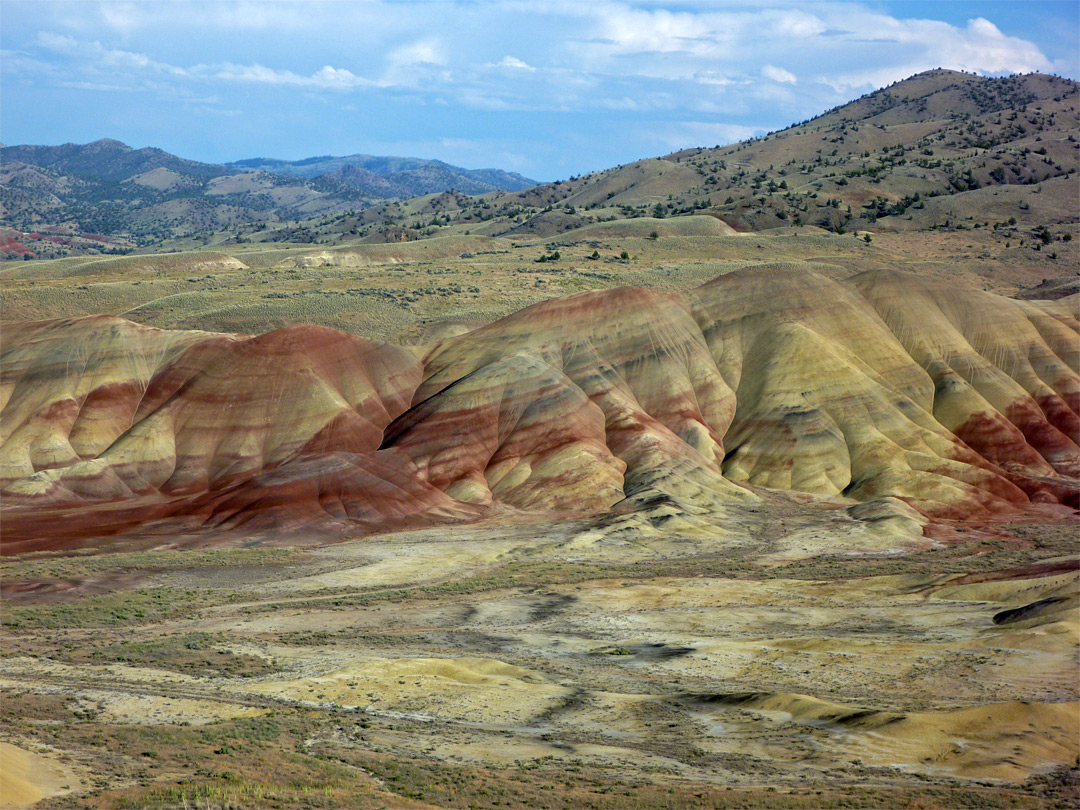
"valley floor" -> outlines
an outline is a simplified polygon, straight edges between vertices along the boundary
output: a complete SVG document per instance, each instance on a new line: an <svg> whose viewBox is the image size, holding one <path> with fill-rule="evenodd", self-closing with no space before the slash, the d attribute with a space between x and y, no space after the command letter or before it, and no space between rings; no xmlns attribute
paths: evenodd
<svg viewBox="0 0 1080 810"><path fill-rule="evenodd" d="M1076 742L1080 733L1076 664L1078 620L1075 522L939 527L934 541L875 537L841 511L772 495L762 505L732 506L720 520L663 532L639 517L461 527L385 535L302 551L254 546L59 557L32 555L4 562L2 700L6 806L71 807L814 807L1068 807L1077 802Z"/></svg>

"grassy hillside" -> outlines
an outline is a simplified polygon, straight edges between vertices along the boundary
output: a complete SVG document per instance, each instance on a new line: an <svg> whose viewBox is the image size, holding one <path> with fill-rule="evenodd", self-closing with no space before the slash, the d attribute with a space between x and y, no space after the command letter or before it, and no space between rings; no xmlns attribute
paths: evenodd
<svg viewBox="0 0 1080 810"><path fill-rule="evenodd" d="M422 238L451 229L496 235L511 234L550 238L588 224L643 217L666 218L698 214L714 215L738 231L761 231L781 227L814 227L838 233L868 230L876 233L936 229L995 228L1007 242L1036 238L1035 229L1075 222L1080 203L1076 174L1080 165L1080 99L1077 82L1036 74L993 79L937 69L907 79L777 133L733 145L690 149L516 192L469 198L459 195L435 195L377 206L360 214L305 224L307 239L329 243L356 238L391 240ZM273 240L280 236L272 232L254 238ZM295 228L279 237L296 239Z"/></svg>

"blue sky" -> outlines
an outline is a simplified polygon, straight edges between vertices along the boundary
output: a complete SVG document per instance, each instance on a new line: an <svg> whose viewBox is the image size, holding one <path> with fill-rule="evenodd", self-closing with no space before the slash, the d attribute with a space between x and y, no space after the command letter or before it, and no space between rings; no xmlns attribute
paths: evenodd
<svg viewBox="0 0 1080 810"><path fill-rule="evenodd" d="M793 0L648 2L628 0L407 0L305 0L163 0L136 2L77 0L0 0L0 139L5 143L83 143L110 136L136 147L157 146L184 157L212 162L262 156L295 159L316 155L364 153L437 158L470 168L501 167L541 180L554 180L688 147L727 143L785 126L924 69L946 67L993 75L1040 70L1080 80L1080 4L1073 0L1002 2L807 2Z"/></svg>

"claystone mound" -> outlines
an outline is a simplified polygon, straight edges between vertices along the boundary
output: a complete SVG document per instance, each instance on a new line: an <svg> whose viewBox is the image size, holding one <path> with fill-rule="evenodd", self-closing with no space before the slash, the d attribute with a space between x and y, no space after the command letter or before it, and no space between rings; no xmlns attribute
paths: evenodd
<svg viewBox="0 0 1080 810"><path fill-rule="evenodd" d="M725 502L756 499L749 485L863 501L895 498L927 516L966 517L1028 508L1034 503L1076 503L1080 456L1080 343L1075 300L1019 301L892 272L869 272L840 283L808 272L773 268L733 272L686 294L627 289L585 293L541 303L487 326L418 350L377 343L321 327L293 326L255 337L154 329L108 316L5 324L2 357L0 471L8 550L62 545L96 533L129 531L148 520L183 519L190 526L281 526L327 522L370 531L523 511L557 515L594 514L660 497L691 510L722 510ZM48 515L65 515L62 532Z"/></svg>

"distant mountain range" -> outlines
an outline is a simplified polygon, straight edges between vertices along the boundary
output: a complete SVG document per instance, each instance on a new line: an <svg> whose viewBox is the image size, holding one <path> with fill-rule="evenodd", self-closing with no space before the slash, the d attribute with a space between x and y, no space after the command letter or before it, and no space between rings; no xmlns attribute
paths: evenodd
<svg viewBox="0 0 1080 810"><path fill-rule="evenodd" d="M450 191L471 194L522 190L536 183L523 176L495 169L469 170L432 160L361 155L313 158L294 162L261 158L222 165L187 160L155 148L134 149L116 140L104 139L86 145L68 144L57 146L21 145L0 147L0 228L6 228L4 238L19 244L18 235L41 231L68 235L95 234L124 245L147 245L183 235L290 220L301 220L359 210L390 198L405 198ZM41 245L45 252L14 248L7 254L62 255L78 252L81 242L51 240Z"/></svg>
<svg viewBox="0 0 1080 810"><path fill-rule="evenodd" d="M468 170L435 160L357 154L343 157L328 156L314 157L296 161L260 158L237 161L225 164L228 168L249 171L255 170L310 179L328 176L364 192L369 186L381 197L411 197L451 190L473 195L497 191L518 191L534 186L538 183L519 174L496 169Z"/></svg>
<svg viewBox="0 0 1080 810"><path fill-rule="evenodd" d="M103 139L84 145L69 143L58 146L38 146L32 145L4 146L0 154L4 165L18 162L52 170L62 174L94 179L105 182L119 182L150 170L162 168L196 177L212 178L230 173L226 167L183 159L157 148L132 149L118 140Z"/></svg>

